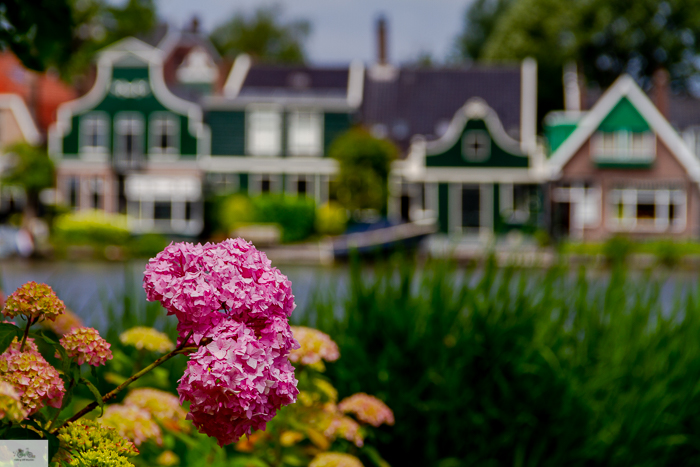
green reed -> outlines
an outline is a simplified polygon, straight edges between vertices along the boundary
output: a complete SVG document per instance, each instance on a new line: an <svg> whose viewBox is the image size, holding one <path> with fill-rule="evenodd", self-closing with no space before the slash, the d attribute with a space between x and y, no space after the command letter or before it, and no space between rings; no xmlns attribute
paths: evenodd
<svg viewBox="0 0 700 467"><path fill-rule="evenodd" d="M396 413L396 426L380 430L376 445L391 465L470 466L632 466L693 465L700 462L700 304L697 292L677 293L664 312L660 293L663 279L650 273L632 275L619 267L599 279L561 266L545 271L497 269L491 261L485 268L464 273L443 262L418 267L410 261L396 260L377 265L371 273L356 264L351 267L348 297L340 305L335 297L318 295L307 319L338 341L342 358L327 369L342 397L361 390L380 396Z"/></svg>

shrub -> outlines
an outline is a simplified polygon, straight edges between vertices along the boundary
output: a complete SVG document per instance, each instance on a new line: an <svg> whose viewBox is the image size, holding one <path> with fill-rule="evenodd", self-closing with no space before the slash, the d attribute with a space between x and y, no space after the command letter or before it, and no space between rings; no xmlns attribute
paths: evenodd
<svg viewBox="0 0 700 467"><path fill-rule="evenodd" d="M603 254L609 263L616 265L623 264L634 251L635 247L635 243L628 238L623 236L616 235L610 238L603 244L602 249Z"/></svg>
<svg viewBox="0 0 700 467"><path fill-rule="evenodd" d="M339 204L334 202L330 202L319 207L316 213L316 220L315 224L316 232L322 235L337 235L341 234L345 231L347 223L347 212L345 208Z"/></svg>
<svg viewBox="0 0 700 467"><path fill-rule="evenodd" d="M62 243L74 245L94 245L98 246L111 245L123 245L130 239L130 232L127 227L127 216L103 213L102 211L80 211L59 216L54 222L54 231L55 239Z"/></svg>
<svg viewBox="0 0 700 467"><path fill-rule="evenodd" d="M267 194L251 199L254 209L256 222L273 223L279 224L282 229L282 242L293 242L302 240L310 236L314 232L315 214L315 203L313 199L303 197L289 196L282 194Z"/></svg>
<svg viewBox="0 0 700 467"><path fill-rule="evenodd" d="M219 210L220 214L218 220L222 228L228 233L239 225L256 221L256 216L255 209L251 200L246 194L235 194L226 197L221 200L219 204L220 206Z"/></svg>

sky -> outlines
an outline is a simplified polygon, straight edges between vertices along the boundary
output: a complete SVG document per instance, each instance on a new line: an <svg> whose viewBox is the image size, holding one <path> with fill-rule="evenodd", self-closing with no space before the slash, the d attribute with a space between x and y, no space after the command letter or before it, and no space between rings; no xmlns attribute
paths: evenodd
<svg viewBox="0 0 700 467"><path fill-rule="evenodd" d="M376 59L375 23L381 13L388 19L389 61L396 63L411 61L427 52L440 62L449 54L455 39L461 30L466 9L471 0L283 0L274 2L282 6L285 20L308 19L313 27L307 42L307 53L311 62L321 64L346 63L357 58L369 63ZM229 18L237 11L252 12L257 6L272 4L266 0L157 0L159 15L177 27L188 24L193 15L197 15L203 28L207 31Z"/></svg>

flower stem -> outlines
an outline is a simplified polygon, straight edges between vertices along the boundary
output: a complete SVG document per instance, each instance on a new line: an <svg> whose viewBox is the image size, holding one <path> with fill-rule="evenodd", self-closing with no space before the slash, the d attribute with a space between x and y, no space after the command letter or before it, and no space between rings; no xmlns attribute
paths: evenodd
<svg viewBox="0 0 700 467"><path fill-rule="evenodd" d="M192 333L192 331L183 342L172 351L162 356L149 365L144 368L130 377L114 389L106 394L102 398L103 402L107 402L108 400L112 399L120 392L133 382L152 370L161 365L182 351L187 344ZM52 430L52 433L54 433L63 426L69 423L72 423L93 410L99 406L98 401L93 401L59 426Z"/></svg>
<svg viewBox="0 0 700 467"><path fill-rule="evenodd" d="M33 321L31 317L29 317L27 323L23 336L20 347L20 352L22 352L24 348L26 341L28 337L29 331L30 328L33 323Z"/></svg>

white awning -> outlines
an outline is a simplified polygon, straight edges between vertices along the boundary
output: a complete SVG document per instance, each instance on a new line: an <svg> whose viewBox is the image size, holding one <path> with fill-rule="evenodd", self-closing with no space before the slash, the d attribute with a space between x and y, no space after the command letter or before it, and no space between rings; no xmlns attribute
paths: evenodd
<svg viewBox="0 0 700 467"><path fill-rule="evenodd" d="M195 177L168 177L140 174L128 176L125 181L125 190L127 199L132 200L178 200L195 201L201 199L201 183L199 179Z"/></svg>

